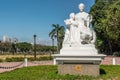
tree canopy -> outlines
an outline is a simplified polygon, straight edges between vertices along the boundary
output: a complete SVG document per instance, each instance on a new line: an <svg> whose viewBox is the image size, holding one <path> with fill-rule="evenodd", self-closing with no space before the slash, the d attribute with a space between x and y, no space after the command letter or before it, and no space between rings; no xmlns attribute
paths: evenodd
<svg viewBox="0 0 120 80"><path fill-rule="evenodd" d="M27 52L31 50L32 48L32 44L25 42L20 42L22 43L17 43L16 45L18 49L22 52Z"/></svg>
<svg viewBox="0 0 120 80"><path fill-rule="evenodd" d="M52 38L56 38L57 40L57 48L58 54L62 46L63 38L64 38L65 30L64 26L60 26L59 24L52 24L53 29L51 31L49 34L50 37Z"/></svg>
<svg viewBox="0 0 120 80"><path fill-rule="evenodd" d="M95 0L95 4L92 7L90 11L90 14L94 15L93 16L93 21L92 23L96 32L97 35L96 46L98 48L100 52L112 55L115 52L119 52L120 50L120 0Z"/></svg>

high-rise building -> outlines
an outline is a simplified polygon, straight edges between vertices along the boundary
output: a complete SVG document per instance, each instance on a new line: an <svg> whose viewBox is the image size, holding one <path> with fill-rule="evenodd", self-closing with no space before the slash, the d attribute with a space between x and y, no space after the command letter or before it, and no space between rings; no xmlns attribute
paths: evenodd
<svg viewBox="0 0 120 80"><path fill-rule="evenodd" d="M10 38L7 36L3 36L3 42L10 42Z"/></svg>

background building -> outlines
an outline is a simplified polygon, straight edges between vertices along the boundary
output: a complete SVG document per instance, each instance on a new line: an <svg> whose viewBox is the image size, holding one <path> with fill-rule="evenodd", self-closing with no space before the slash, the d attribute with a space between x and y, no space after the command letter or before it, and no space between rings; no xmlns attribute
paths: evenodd
<svg viewBox="0 0 120 80"><path fill-rule="evenodd" d="M10 38L7 36L3 36L3 42L10 42Z"/></svg>

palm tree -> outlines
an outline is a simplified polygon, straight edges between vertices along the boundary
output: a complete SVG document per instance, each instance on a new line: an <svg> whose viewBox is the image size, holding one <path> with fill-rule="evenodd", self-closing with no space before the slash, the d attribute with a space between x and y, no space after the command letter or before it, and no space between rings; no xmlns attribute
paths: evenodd
<svg viewBox="0 0 120 80"><path fill-rule="evenodd" d="M51 39L56 38L57 40L57 52L59 53L60 48L61 49L64 35L65 32L63 31L65 30L64 26L60 26L59 24L52 24L53 29L51 31L49 34L49 37L51 37Z"/></svg>

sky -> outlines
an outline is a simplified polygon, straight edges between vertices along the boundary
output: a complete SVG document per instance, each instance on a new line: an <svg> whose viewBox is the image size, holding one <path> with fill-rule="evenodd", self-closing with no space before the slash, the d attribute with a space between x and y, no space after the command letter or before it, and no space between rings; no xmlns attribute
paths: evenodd
<svg viewBox="0 0 120 80"><path fill-rule="evenodd" d="M90 11L90 7L94 4L94 0L0 0L0 40L2 40L2 37L5 35L11 38L15 38L14 37L18 38L18 40L23 42L27 41L28 42L32 42L33 40L33 35L36 34L37 36L37 42L43 44L51 44L50 41L51 41L48 34L49 34L52 29L53 29L52 24L58 24L62 26L65 26L64 21L65 19L69 18L69 14L72 12L77 13L79 12L78 6L80 3L84 3L85 5L85 12L89 12Z"/></svg>

